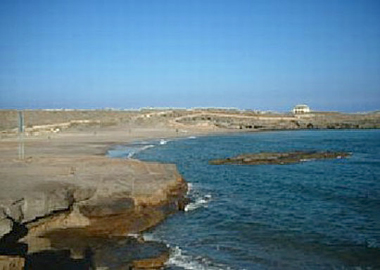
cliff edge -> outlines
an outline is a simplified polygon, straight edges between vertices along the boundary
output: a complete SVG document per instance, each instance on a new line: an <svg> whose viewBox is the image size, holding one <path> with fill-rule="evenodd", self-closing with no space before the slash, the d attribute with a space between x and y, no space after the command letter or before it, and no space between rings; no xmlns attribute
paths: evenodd
<svg viewBox="0 0 380 270"><path fill-rule="evenodd" d="M0 225L0 236L4 238L15 233L15 228L24 227L27 231L18 242L27 244L27 253L31 254L51 249L53 244L50 238L45 235L65 229L77 235L86 234L87 239L95 237L100 238L120 237L141 232L159 223L169 215L184 208L187 185L178 172L175 165L168 164L150 163L134 160L113 159L100 156L90 156L86 157L42 157L19 160L2 158L0 164L1 186L0 199L1 214Z"/></svg>

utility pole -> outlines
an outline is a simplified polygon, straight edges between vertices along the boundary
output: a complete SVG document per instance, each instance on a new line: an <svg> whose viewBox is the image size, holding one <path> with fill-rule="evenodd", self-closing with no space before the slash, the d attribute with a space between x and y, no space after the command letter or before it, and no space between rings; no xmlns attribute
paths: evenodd
<svg viewBox="0 0 380 270"><path fill-rule="evenodd" d="M24 115L23 111L18 111L18 121L19 127L18 125L19 141L19 150L18 148L19 159L24 159L25 154L24 149Z"/></svg>

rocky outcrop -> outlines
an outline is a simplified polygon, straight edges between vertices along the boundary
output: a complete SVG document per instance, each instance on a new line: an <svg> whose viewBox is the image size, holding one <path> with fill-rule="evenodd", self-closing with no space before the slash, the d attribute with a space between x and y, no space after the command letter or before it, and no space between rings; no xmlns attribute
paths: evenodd
<svg viewBox="0 0 380 270"><path fill-rule="evenodd" d="M149 241L145 241L131 237L103 236L95 236L85 229L78 229L73 229L57 230L52 232L46 233L43 237L51 243L51 249L47 252L46 250L32 253L26 256L26 264L29 269L56 269L57 265L55 265L57 261L72 267L62 267L57 269L162 269L169 256L169 248L163 243Z"/></svg>
<svg viewBox="0 0 380 270"><path fill-rule="evenodd" d="M25 259L21 257L17 256L4 256L0 255L0 269L5 270L20 270L24 269L25 261Z"/></svg>
<svg viewBox="0 0 380 270"><path fill-rule="evenodd" d="M265 152L249 154L245 154L239 155L235 157L222 159L217 159L209 161L210 164L215 165L231 164L244 165L252 165L275 164L281 164L279 165L288 164L316 160L326 159L345 158L351 154L344 152L326 152L328 151L316 152L295 151L293 152L279 153Z"/></svg>
<svg viewBox="0 0 380 270"><path fill-rule="evenodd" d="M58 247L56 238L49 237L49 233L64 230L72 232L79 232L76 237L85 234L87 242L95 241L98 247L106 244L102 239L113 238L117 242L129 234L141 232L156 225L162 221L169 215L184 208L186 202L185 195L187 191L187 185L178 172L175 165L143 162L136 160L111 159L106 157L90 156L92 157L58 158L36 158L22 161L3 159L0 166L1 184L3 191L0 196L1 213L0 220L0 232L3 239L15 232L15 225L22 226L27 229L27 234L22 236L21 242L27 244L27 253L23 255L25 259L32 254L39 254ZM165 247L165 252L151 256L143 257L127 261L137 269L149 264L154 268L167 258L168 251ZM70 258L86 251L70 251ZM78 247L78 242L73 241L72 246ZM138 242L142 245L150 245ZM6 250L6 246L0 248Z"/></svg>

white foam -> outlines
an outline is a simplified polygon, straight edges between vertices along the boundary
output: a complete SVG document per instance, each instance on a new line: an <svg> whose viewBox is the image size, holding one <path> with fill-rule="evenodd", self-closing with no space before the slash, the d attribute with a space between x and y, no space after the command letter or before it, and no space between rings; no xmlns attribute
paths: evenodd
<svg viewBox="0 0 380 270"><path fill-rule="evenodd" d="M210 260L206 258L199 256L196 257L184 254L184 252L177 246L171 250L171 253L168 261L167 264L173 266L180 267L187 270L231 270L231 268L227 266L219 264L214 263Z"/></svg>
<svg viewBox="0 0 380 270"><path fill-rule="evenodd" d="M151 141L142 141L129 145L123 146L119 146L114 149L108 151L108 156L116 158L125 158L129 159L133 158L133 156L140 152L156 146L162 145L166 145L171 140L159 139L161 140Z"/></svg>
<svg viewBox="0 0 380 270"><path fill-rule="evenodd" d="M207 205L210 201L212 197L210 194L208 194L201 197L197 197L194 202L192 202L185 206L185 209L184 209L186 212L191 211L197 209L201 207L207 207Z"/></svg>
<svg viewBox="0 0 380 270"><path fill-rule="evenodd" d="M131 158L136 154L147 149L154 147L154 145L145 145L141 147L130 147L132 148L128 149L128 153L126 158L130 159Z"/></svg>
<svg viewBox="0 0 380 270"><path fill-rule="evenodd" d="M189 136L188 139L196 139L198 137L194 136Z"/></svg>
<svg viewBox="0 0 380 270"><path fill-rule="evenodd" d="M152 233L145 232L144 234L143 232L143 237L144 241L160 241L160 239L156 238L154 234Z"/></svg>
<svg viewBox="0 0 380 270"><path fill-rule="evenodd" d="M168 141L163 139L162 138L159 142L160 145L164 145L168 143Z"/></svg>
<svg viewBox="0 0 380 270"><path fill-rule="evenodd" d="M307 162L314 161L317 159L312 158L310 159L300 159L300 162Z"/></svg>
<svg viewBox="0 0 380 270"><path fill-rule="evenodd" d="M147 145L141 148L140 147L140 151L141 151L154 147L154 145Z"/></svg>
<svg viewBox="0 0 380 270"><path fill-rule="evenodd" d="M126 236L131 237L137 239L140 237L140 234L136 233L130 233Z"/></svg>
<svg viewBox="0 0 380 270"><path fill-rule="evenodd" d="M188 183L188 188L187 195L188 195L192 192L193 188L193 184L192 183Z"/></svg>

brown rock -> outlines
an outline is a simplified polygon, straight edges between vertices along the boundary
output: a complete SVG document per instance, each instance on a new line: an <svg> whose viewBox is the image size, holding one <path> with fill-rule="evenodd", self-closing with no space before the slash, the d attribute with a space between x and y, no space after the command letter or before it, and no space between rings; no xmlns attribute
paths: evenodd
<svg viewBox="0 0 380 270"><path fill-rule="evenodd" d="M132 265L132 269L137 270L149 270L162 269L169 258L169 254L168 253L164 253L157 257L153 258L142 259L133 261Z"/></svg>
<svg viewBox="0 0 380 270"><path fill-rule="evenodd" d="M44 236L51 242L52 250L60 251L64 250L68 251L66 261L70 261L70 258L76 260L77 263L91 262L92 267L96 269L158 269L162 268L169 257L169 249L165 244L156 242L142 240L130 237L111 237L93 236L87 229L67 229L54 231L49 233ZM44 252L35 254L33 259L37 260L44 257ZM49 254L51 259L60 255L58 252ZM30 264L35 264L35 261L31 261Z"/></svg>
<svg viewBox="0 0 380 270"><path fill-rule="evenodd" d="M279 164L281 165L301 162L313 160L344 158L348 157L351 154L344 152L333 152L323 151L319 152L315 151L311 152L299 151L295 151L293 152L279 153L265 152L249 154L244 154L236 156L236 157L221 159L210 160L209 163L212 165L235 164L240 165L252 165L275 164Z"/></svg>
<svg viewBox="0 0 380 270"><path fill-rule="evenodd" d="M15 256L8 256L0 255L0 269L3 270L20 270L24 269L25 261L25 259L21 257Z"/></svg>

